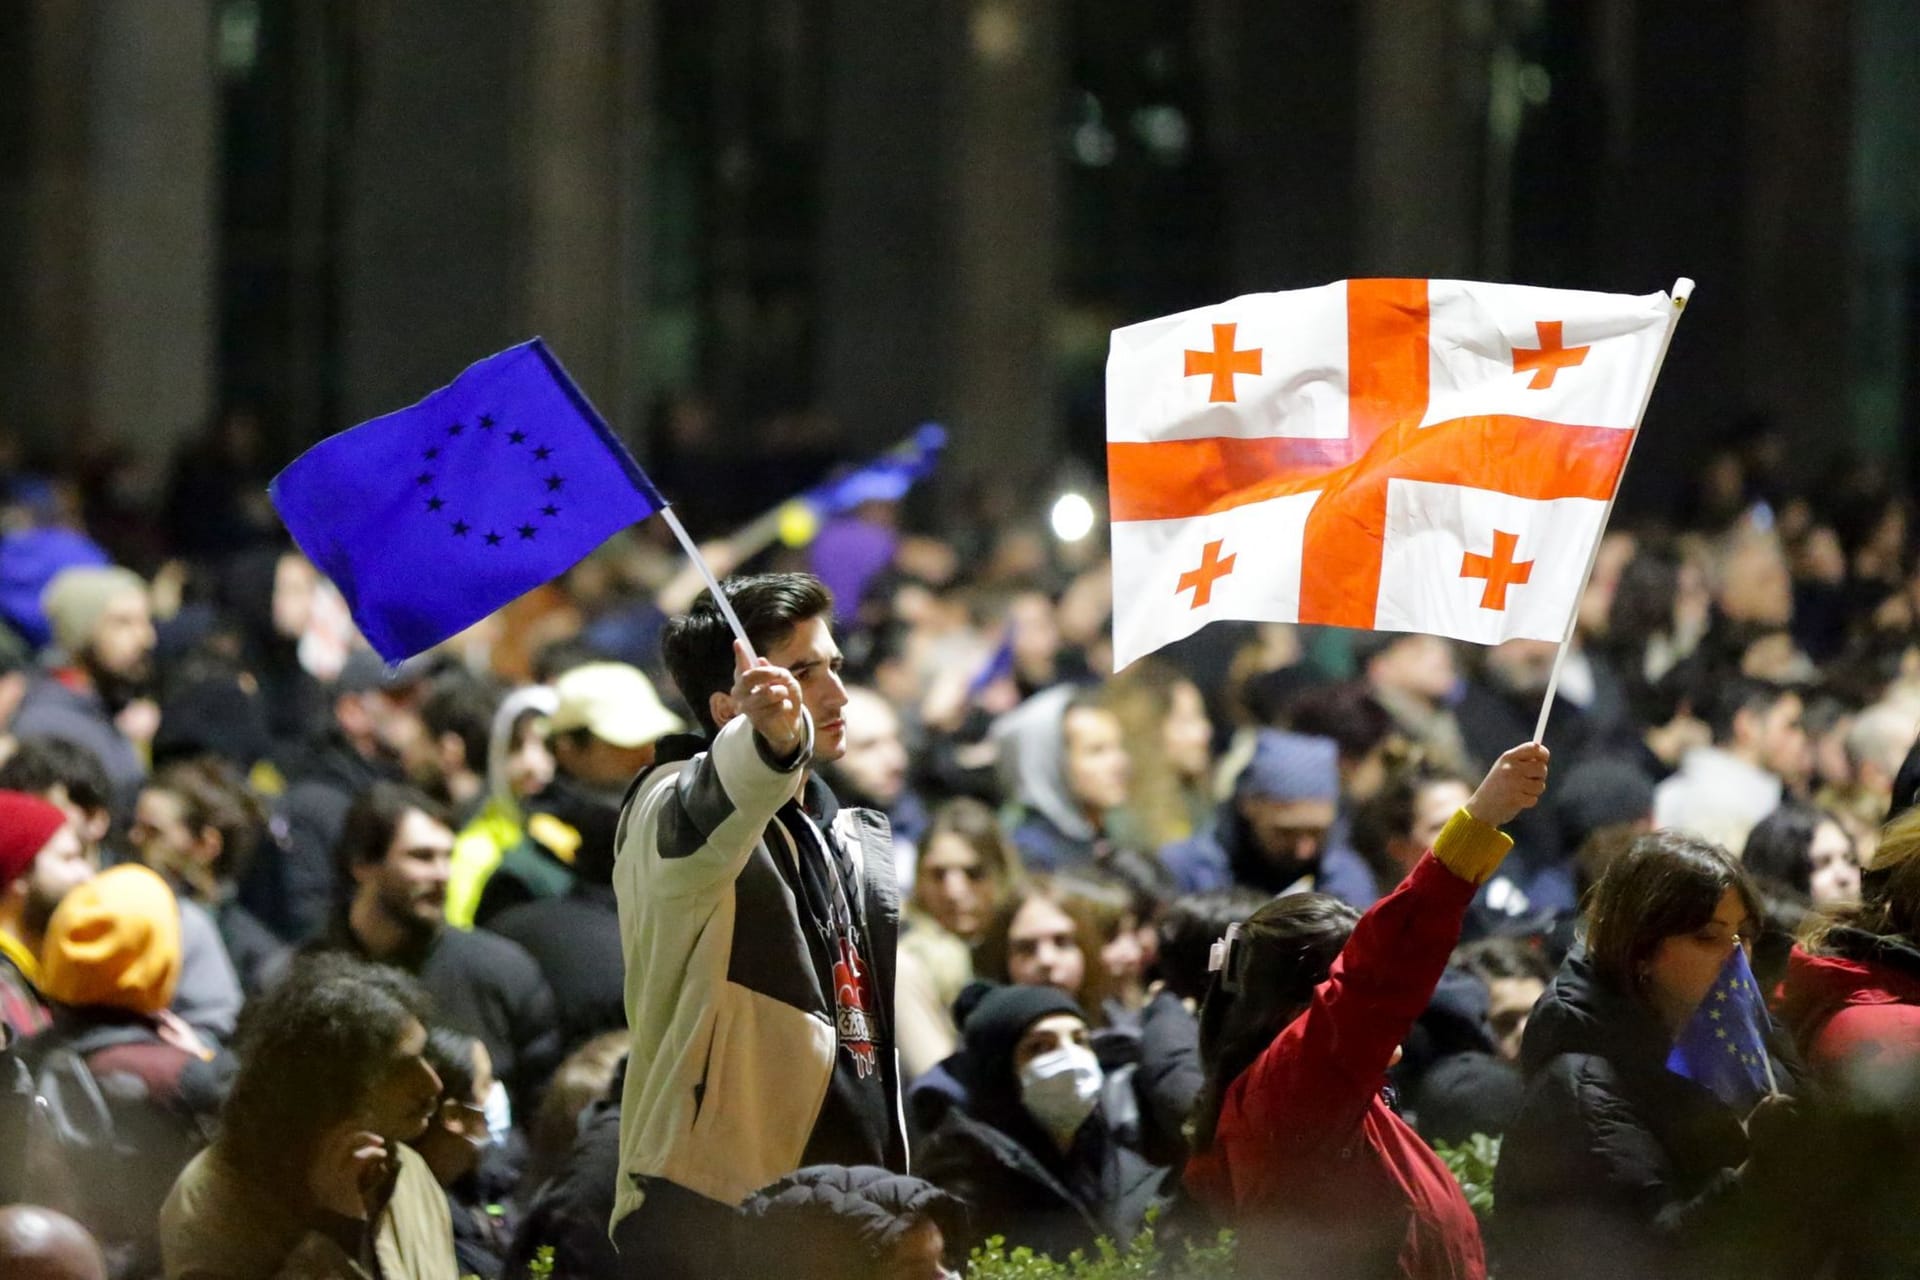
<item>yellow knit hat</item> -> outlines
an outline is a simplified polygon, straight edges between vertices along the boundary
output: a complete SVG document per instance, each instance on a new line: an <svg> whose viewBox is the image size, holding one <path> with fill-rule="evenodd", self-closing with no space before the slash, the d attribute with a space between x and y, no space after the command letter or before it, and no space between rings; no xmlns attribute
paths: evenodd
<svg viewBox="0 0 1920 1280"><path fill-rule="evenodd" d="M54 913L47 930L41 959L40 988L48 998L72 1006L105 1006L151 1015L169 1007L180 971L180 934L178 905L165 880L144 865L128 864L109 869L67 893Z"/></svg>

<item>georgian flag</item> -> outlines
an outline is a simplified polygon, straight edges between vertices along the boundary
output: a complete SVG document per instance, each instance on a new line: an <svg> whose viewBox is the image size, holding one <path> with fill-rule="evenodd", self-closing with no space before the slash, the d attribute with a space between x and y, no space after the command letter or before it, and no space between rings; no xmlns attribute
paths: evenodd
<svg viewBox="0 0 1920 1280"><path fill-rule="evenodd" d="M1355 280L1304 290L1254 295L1114 331L1107 372L1116 669L1219 618L1429 632L1486 644L1517 638L1562 640L1686 290L1635 296L1444 280Z"/></svg>

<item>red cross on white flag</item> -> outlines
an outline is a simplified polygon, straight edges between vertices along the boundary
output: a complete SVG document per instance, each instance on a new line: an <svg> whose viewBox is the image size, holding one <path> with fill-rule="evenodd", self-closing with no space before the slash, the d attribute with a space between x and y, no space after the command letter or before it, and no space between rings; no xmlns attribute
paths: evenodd
<svg viewBox="0 0 1920 1280"><path fill-rule="evenodd" d="M1114 656L1117 667L1220 618L1430 632L1485 644L1518 637L1562 641L1690 280L1668 293L1635 296L1444 280L1352 280L1312 289L1256 295L1114 331L1107 369L1108 449L1115 585Z"/></svg>

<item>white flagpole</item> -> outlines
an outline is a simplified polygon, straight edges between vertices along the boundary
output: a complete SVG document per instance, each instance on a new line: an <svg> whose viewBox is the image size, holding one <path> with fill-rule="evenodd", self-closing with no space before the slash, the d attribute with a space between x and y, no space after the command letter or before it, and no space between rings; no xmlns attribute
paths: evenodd
<svg viewBox="0 0 1920 1280"><path fill-rule="evenodd" d="M1563 637L1555 656L1532 741L1538 745L1542 741L1556 693L1562 667L1578 624L1579 606L1594 568L1619 489L1618 482L1608 500L1600 527L1595 537ZM1634 423L1634 434L1622 465L1621 484L1649 404L1679 319L1692 293L1695 281L1683 277L1676 280L1671 292L1671 313L1656 361Z"/></svg>
<svg viewBox="0 0 1920 1280"><path fill-rule="evenodd" d="M716 603L737 639L746 647L749 660L755 660L757 656L729 600L702 555L670 505L661 508L659 513L676 537L690 561L697 569L707 584Z"/></svg>

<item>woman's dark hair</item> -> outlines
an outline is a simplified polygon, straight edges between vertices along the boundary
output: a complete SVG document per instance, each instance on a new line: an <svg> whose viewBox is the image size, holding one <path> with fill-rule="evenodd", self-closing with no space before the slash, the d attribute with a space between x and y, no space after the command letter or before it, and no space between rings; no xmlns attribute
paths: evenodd
<svg viewBox="0 0 1920 1280"><path fill-rule="evenodd" d="M0 767L0 788L42 795L56 785L64 788L69 800L80 809L93 813L111 808L113 794L111 781L98 755L90 749L62 738L29 736L19 739L13 752Z"/></svg>
<svg viewBox="0 0 1920 1280"><path fill-rule="evenodd" d="M1749 916L1758 924L1764 917L1759 891L1733 856L1712 842L1678 832L1664 830L1642 835L1609 867L1593 888L1586 909L1586 944L1596 976L1622 993L1639 992L1639 972L1665 938L1691 933L1710 922L1723 895L1730 889L1737 891Z"/></svg>
<svg viewBox="0 0 1920 1280"><path fill-rule="evenodd" d="M405 973L333 953L298 959L278 985L253 998L243 1013L234 1046L239 1065L223 1110L221 1145L237 1164L270 1185L286 1185L304 1194L306 1168L322 1135L354 1114L392 1062L395 1048L413 1022L428 1021L427 999L421 988Z"/></svg>
<svg viewBox="0 0 1920 1280"><path fill-rule="evenodd" d="M709 706L711 694L728 692L734 685L733 634L709 589L700 594L686 613L667 621L661 637L662 658L677 689L709 736L717 732ZM817 617L832 616L833 596L821 579L803 572L728 577L721 585L757 655L778 646L795 626Z"/></svg>
<svg viewBox="0 0 1920 1280"><path fill-rule="evenodd" d="M1206 994L1209 978L1207 967L1212 944L1223 937L1230 925L1243 923L1267 901L1263 894L1237 887L1175 898L1158 923L1158 973L1169 991L1183 999L1200 1000Z"/></svg>
<svg viewBox="0 0 1920 1280"><path fill-rule="evenodd" d="M386 858L395 834L406 814L416 810L444 826L452 827L451 815L438 803L417 789L398 783L383 780L374 783L356 798L347 812L336 848L336 856L343 887L352 885L351 869L360 865L381 863Z"/></svg>
<svg viewBox="0 0 1920 1280"><path fill-rule="evenodd" d="M217 757L203 756L166 765L146 785L174 796L181 802L183 822L197 837L208 828L220 834L222 851L210 870L223 882L234 882L245 876L265 830L266 812L259 798L231 766Z"/></svg>
<svg viewBox="0 0 1920 1280"><path fill-rule="evenodd" d="M1326 978L1360 915L1352 906L1322 893L1299 893L1273 899L1247 919L1227 958L1226 967L1212 975L1200 1015L1199 1044L1205 1085L1195 1105L1191 1150L1202 1153L1210 1148L1226 1092L1283 1029L1305 1010L1317 986Z"/></svg>
<svg viewBox="0 0 1920 1280"><path fill-rule="evenodd" d="M446 1026L429 1027L423 1057L441 1081L440 1099L471 1103L475 1094L476 1074L473 1049L477 1041L476 1037Z"/></svg>
<svg viewBox="0 0 1920 1280"><path fill-rule="evenodd" d="M1783 886L1804 899L1810 898L1812 869L1809 855L1815 834L1823 822L1837 825L1837 820L1810 805L1789 801L1782 804L1752 829L1744 847L1740 863L1758 880Z"/></svg>

